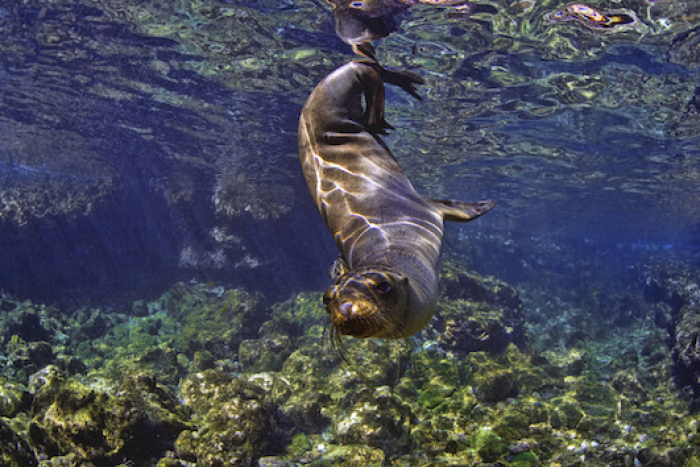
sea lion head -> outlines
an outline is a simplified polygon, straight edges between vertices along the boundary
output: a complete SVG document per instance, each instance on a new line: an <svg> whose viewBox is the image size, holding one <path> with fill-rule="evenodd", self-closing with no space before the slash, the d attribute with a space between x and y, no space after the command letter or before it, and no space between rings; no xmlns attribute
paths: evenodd
<svg viewBox="0 0 700 467"><path fill-rule="evenodd" d="M330 316L334 333L339 336L346 335L358 338L380 337L399 338L405 337L402 331L409 295L408 279L392 268L381 265L377 266L366 266L350 270L338 278L334 284L325 291L322 302Z"/></svg>

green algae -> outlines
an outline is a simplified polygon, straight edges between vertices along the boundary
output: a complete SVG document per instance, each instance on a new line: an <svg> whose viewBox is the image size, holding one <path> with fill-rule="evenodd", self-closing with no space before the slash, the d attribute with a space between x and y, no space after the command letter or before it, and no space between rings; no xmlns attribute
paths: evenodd
<svg viewBox="0 0 700 467"><path fill-rule="evenodd" d="M311 445L309 440L305 434L300 433L292 437L291 443L287 447L287 454L292 457L300 456L311 449Z"/></svg>
<svg viewBox="0 0 700 467"><path fill-rule="evenodd" d="M274 430L274 420L270 417L268 404L264 401L264 392L259 387L215 370L208 370L193 374L184 381L180 392L186 406L192 407L198 430L185 430L178 437L176 443L177 453L184 459L195 459L208 465L249 465L264 452L271 439L268 434Z"/></svg>
<svg viewBox="0 0 700 467"><path fill-rule="evenodd" d="M536 454L530 452L526 452L515 455L509 463L509 467L534 467L540 465L540 461Z"/></svg>
<svg viewBox="0 0 700 467"><path fill-rule="evenodd" d="M48 454L74 452L81 461L110 462L133 454L134 450L142 450L142 454L154 456L158 452L157 447L163 442L159 438L171 436L188 426L186 410L178 404L164 387L157 384L151 375L137 375L125 378L120 385L111 381L95 381L91 384L86 384L74 378L66 378L56 373L36 389L31 410L33 419L29 429L30 444L39 447Z"/></svg>
<svg viewBox="0 0 700 467"><path fill-rule="evenodd" d="M382 423L372 427L375 445L385 446L393 436L404 437L403 426L392 422L411 411L415 416L410 435L415 442L413 463L420 464L418 457L466 453L469 437L481 424L492 424L497 437L511 441L536 437L540 457L574 465L581 453L561 454L567 447L554 440L551 431L556 423L577 436L567 440L576 451L584 442L573 441L593 435L616 448L612 439L634 445L640 435L649 434L648 445L662 444L682 437L690 422L680 419L681 404L672 405L677 392L659 382L669 380L668 355L661 345L652 362L633 351L651 332L644 328L588 350L571 347L575 326L596 330L574 316L550 317L551 328L537 327L530 334L533 351L546 356L539 360L507 346L507 359L478 351L465 358L467 337L495 336L495 329L521 329L516 325L499 326L500 310L489 301L456 296L464 287L458 286L439 312L447 325L426 331L438 336L438 351L424 352L409 363L394 351L386 352L384 344L349 343L355 359L374 383L387 384L393 393L376 395L346 369L339 369L325 353L320 341L325 319L318 294L299 294L287 303L275 322L241 328L240 334L224 333L240 324L227 304L239 304L237 293L221 300L201 288L182 292L184 305L168 312L118 324L107 337L93 336L78 353L91 369L116 380L133 368L148 369L173 386L189 372L213 365L235 372L236 349L241 367L260 388L270 381L269 395L296 428L317 434L344 421L348 411L361 420L347 436L357 436L370 411L367 404L376 396L384 399ZM213 8L200 2L150 6L106 3L115 18L132 15L142 32L179 39L184 49L197 55L221 55L220 60L165 64L157 59L150 66L165 74L180 67L220 78L234 88L274 92L307 87L333 64L302 48L287 55L270 52L273 20L247 8ZM405 32L427 50L437 50L436 57L421 57L424 67L446 76L460 67L462 61L499 44L514 51L526 51L543 44L549 57L572 61L602 57L615 39L585 30L578 42L570 35L571 25L556 25L543 30L538 25L549 4L494 4L495 14L484 10L478 19L493 23L493 30L468 22L469 33L448 38L450 47L426 47L441 36L441 27L426 27L426 20L410 18ZM611 109L646 101L660 110L640 114L640 122L659 121L649 128L660 132L681 119L664 100L677 93L659 93L673 83L614 66L605 66L599 75L586 77L552 75L544 80L555 104L531 104L530 114L546 114L559 105L585 107L599 103ZM433 86L428 96L459 102L467 92L487 103L488 109L477 110L445 104L445 113L464 116L489 114L501 99L477 83L458 85L439 75L434 81L446 81L440 90ZM341 446L332 438L317 463L374 463L386 460L384 450L361 445ZM148 93L156 101L191 109L203 103L159 88L124 81L122 85ZM481 139L479 150L489 154L524 152L542 158L556 158L556 151L519 144L497 146ZM479 64L497 83L514 85L522 82L522 75L499 66L497 52ZM673 63L694 64L693 31L681 40L673 42L669 57ZM324 9L304 1L300 14L310 30L322 30ZM463 130L455 117L425 132L427 138L446 140ZM655 42L668 42L670 31L689 21L674 13L665 26L648 32ZM243 202L236 203L230 211L258 210L275 196L251 203L254 193L231 189ZM23 338L10 339L7 349L21 365L30 349ZM624 367L637 368L634 375L620 376L612 389L594 381ZM98 332L101 313L93 313L94 318L80 322L91 334ZM13 369L12 376L26 381L37 365ZM229 37L204 34L219 23L231 31ZM127 99L130 94L113 89L98 93L110 99ZM677 87L685 103L694 83L689 79ZM399 38L387 42L388 62L400 61L402 52L389 53ZM289 59L308 69L294 68L292 73L277 63ZM63 37L53 32L39 38L53 45ZM557 314L573 307L562 301L554 306ZM627 31L628 40L641 39L642 31ZM196 457L198 446L190 445L183 455ZM445 284L461 283L448 272ZM467 453L456 462L477 462ZM397 447L410 457L405 441ZM604 456L593 448L589 458ZM497 350L511 342L505 337ZM28 307L26 317L38 315ZM616 352L613 347L626 348L626 353ZM680 350L690 343L679 340ZM40 323L55 337L54 329ZM68 390L67 399L78 399ZM249 141L263 141L258 134ZM202 304L204 316L196 316ZM649 24L656 21L650 10ZM663 456L663 449L650 457Z"/></svg>
<svg viewBox="0 0 700 467"><path fill-rule="evenodd" d="M28 408L31 398L24 385L13 381L10 381L3 377L0 377L0 417L4 417L11 418ZM18 379L23 380L23 375L18 375Z"/></svg>
<svg viewBox="0 0 700 467"><path fill-rule="evenodd" d="M474 449L481 459L486 462L494 462L508 451L508 443L504 442L499 436L489 429L483 429L476 432L470 439L470 445L472 449Z"/></svg>

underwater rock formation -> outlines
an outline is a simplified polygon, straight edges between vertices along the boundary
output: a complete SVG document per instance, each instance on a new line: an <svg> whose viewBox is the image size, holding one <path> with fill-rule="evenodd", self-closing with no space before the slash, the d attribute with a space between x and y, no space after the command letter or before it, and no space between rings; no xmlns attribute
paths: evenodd
<svg viewBox="0 0 700 467"><path fill-rule="evenodd" d="M698 345L700 338L700 276L688 263L680 261L663 261L644 265L641 269L640 279L646 300L654 304L654 322L669 332L676 364L677 376L677 383L690 391L694 400L693 405L697 407L700 402L700 349Z"/></svg>
<svg viewBox="0 0 700 467"><path fill-rule="evenodd" d="M440 301L442 310L409 347L402 341L344 339L342 351L348 361L339 360L323 337L328 318L317 293L301 293L267 308L258 296L204 284L178 284L159 298L108 314L91 308L69 313L54 311L44 341L25 342L18 337L4 342L4 355L28 355L31 346L50 342L51 359L19 369L7 358L0 384L0 430L8 441L0 445L1 459L21 459L21 465L74 465L115 467L125 462L137 466L182 467L196 465L408 465L580 465L582 455L590 466L670 465L694 465L700 454L698 415L687 412L687 402L672 382L673 367L666 329L654 325L655 309L672 310L674 320L695 315L693 278L667 266L645 276L646 304L630 294L598 294L587 302L568 302L554 296L551 288L541 297L526 285L518 292L506 283L461 269L458 262L446 262ZM479 328L483 338L461 324L470 322L469 312L492 317ZM30 315L27 309L42 310L41 305L13 301L9 314ZM66 370L67 361L78 358L83 367L78 373Z"/></svg>
<svg viewBox="0 0 700 467"><path fill-rule="evenodd" d="M180 405L164 386L158 384L153 376L143 374L128 376L119 384L112 381L96 381L92 384L85 384L74 378L66 377L57 368L43 370L45 375L36 386L31 410L32 421L29 427L29 441L35 451L48 458L70 454L75 454L80 461L87 461L102 465L113 465L126 457L139 465L148 465L163 455L167 449L172 449L178 433L189 426L187 410Z"/></svg>
<svg viewBox="0 0 700 467"><path fill-rule="evenodd" d="M191 358L197 350L206 350L217 356L229 354L238 348L243 339L255 337L267 314L261 303L261 297L249 294L241 290L225 290L221 288L209 288L179 283L170 289L169 298L165 306L170 316L182 326L176 346Z"/></svg>
<svg viewBox="0 0 700 467"><path fill-rule="evenodd" d="M235 377L213 370L206 371L190 375L182 384L180 392L185 405L192 408L197 429L183 431L176 440L177 455L181 458L201 465L212 466L234 465L241 466L252 466L259 457L269 449L268 445L276 441L273 435L278 436L274 429L275 422L271 415L270 406L265 400L263 390L257 386Z"/></svg>
<svg viewBox="0 0 700 467"><path fill-rule="evenodd" d="M13 418L19 413L28 409L31 403L31 397L24 386L18 382L9 380L4 377L0 377L0 417Z"/></svg>
<svg viewBox="0 0 700 467"><path fill-rule="evenodd" d="M437 319L432 324L437 331L437 341L442 347L463 355L475 351L487 351L498 352L503 351L511 342L522 347L525 343L523 324L522 304L516 290L511 286L491 277L483 277L471 272L461 270L446 262L441 272L441 299L438 303L436 315Z"/></svg>
<svg viewBox="0 0 700 467"><path fill-rule="evenodd" d="M0 465L7 466L20 466L33 467L38 465L37 459L26 440L19 436L11 426L0 417Z"/></svg>
<svg viewBox="0 0 700 467"><path fill-rule="evenodd" d="M409 405L404 403L392 393L391 387L383 386L372 390L363 391L364 393L351 408L340 417L334 417L332 428L338 441L343 444L356 445L366 445L380 449L388 456L405 453L411 447L410 430L415 421Z"/></svg>

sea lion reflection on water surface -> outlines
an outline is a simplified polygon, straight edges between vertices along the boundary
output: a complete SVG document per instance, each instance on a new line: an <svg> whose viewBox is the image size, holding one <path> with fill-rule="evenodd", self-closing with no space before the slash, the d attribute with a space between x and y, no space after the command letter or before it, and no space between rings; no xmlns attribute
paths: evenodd
<svg viewBox="0 0 700 467"><path fill-rule="evenodd" d="M355 53L374 59L374 50L370 42L385 37L399 29L397 15L410 7L418 5L445 6L463 10L469 10L470 6L466 0L325 0L330 7L334 18L336 33L343 41L351 45Z"/></svg>
<svg viewBox="0 0 700 467"><path fill-rule="evenodd" d="M496 203L492 200L470 203L423 199L415 190L394 157L378 135L391 128L384 119L384 82L397 85L416 97L415 85L422 83L421 78L408 71L389 71L372 62L352 62L332 72L316 87L303 108L299 124L299 152L308 187L341 252L341 256L334 266L332 276L335 282L324 294L323 302L331 318L333 342L339 342L340 334L362 338L407 338L422 329L432 317L437 300L439 260L443 236L443 220L469 221L490 210ZM364 94L366 106L361 105Z"/></svg>

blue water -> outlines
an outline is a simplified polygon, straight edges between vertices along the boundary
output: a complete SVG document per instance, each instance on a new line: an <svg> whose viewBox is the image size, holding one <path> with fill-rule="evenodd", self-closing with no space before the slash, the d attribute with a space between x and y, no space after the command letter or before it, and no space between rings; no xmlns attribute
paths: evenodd
<svg viewBox="0 0 700 467"><path fill-rule="evenodd" d="M206 412L196 401L208 383L222 408L275 393L274 408L236 412L280 424L262 434L270 445L254 456L289 454L292 434L304 432L312 442L305 452L316 459L379 432L371 447L416 463L437 457L517 463L517 455L537 452L543 465L584 465L586 453L600 465L657 465L647 446L672 447L697 464L697 410L699 398L697 354L700 247L700 5L692 2L637 0L590 4L608 15L622 14L637 21L603 28L581 20L547 21L548 14L571 5L566 2L483 0L462 8L419 5L405 10L392 1L290 0L155 1L119 0L5 0L0 8L0 396L0 433L31 439L30 459L67 455L89 424L76 417L76 436L63 446L43 445L40 426L59 426L61 413L41 419L48 408L80 399L80 385L91 388L87 400L127 393L150 411L159 404L187 419L195 411L193 431L209 437ZM297 154L297 126L301 108L318 81L357 56L336 32L331 3L340 9L383 8L380 15L349 18L369 23L381 17L397 29L374 42L377 58L385 66L412 70L424 79L417 101L399 89L386 89L386 120L396 128L383 138L418 191L426 197L470 201L493 198L499 205L475 222L447 225L444 246L445 270L437 315L416 339L411 359L385 342L349 340L372 384L324 354L321 292L331 283L327 271L339 252L308 192ZM144 464L164 456L173 459L177 436L186 428L161 421L157 432L145 421L135 428L150 436L147 446L121 432L127 443L109 455L79 454L97 465ZM488 437L492 426L512 442L490 460L488 450L473 454L478 436ZM581 424L553 419L574 401L587 416ZM410 437L373 428L406 418L413 423ZM17 462L22 442L4 440L0 452ZM249 369L257 389L241 390L235 380ZM197 372L214 368L213 382L194 384ZM49 363L69 376L52 387ZM178 447L184 463L194 460L186 439ZM544 422L532 407L546 405L551 415ZM25 400L12 412L13 386ZM354 423L350 413L366 416L368 429ZM329 432L355 426L356 438ZM63 381L80 382L55 396ZM525 412L532 420L511 430ZM515 385L497 393L513 374ZM311 461L297 452L289 459Z"/></svg>
<svg viewBox="0 0 700 467"><path fill-rule="evenodd" d="M296 124L300 108L316 81L354 56L334 32L331 14L314 2L292 2L256 2L181 6L170 11L147 4L125 11L118 2L37 4L12 2L3 8L0 65L4 105L0 111L2 183L20 203L32 203L45 175L86 181L86 196L43 217L4 215L0 235L17 246L3 252L2 288L29 296L38 293L47 297L109 296L158 290L177 277L220 278L239 283L258 283L261 277L283 296L300 288L323 286L325 266L336 253L311 203L296 160ZM548 23L542 19L549 10L544 4L509 13L514 24L503 23L504 6L478 4L473 17L453 15L450 8L416 7L398 16L399 31L375 43L380 61L395 66L416 66L427 83L419 90L426 100L416 103L389 90L387 117L398 129L386 139L416 187L425 195L461 199L496 198L500 206L474 229L569 239L615 245L653 244L696 245L698 211L698 62L693 52L695 9L672 2L654 5L639 1L634 8L642 22L634 29L600 32L576 22ZM79 274L73 266L76 247L69 241L56 242L62 231L93 232L74 238L88 254ZM182 266L181 252L188 247L200 256L223 254L223 263ZM223 246L210 233L217 228L241 239L234 247ZM246 253L261 267L230 272ZM28 258L43 250L39 264ZM292 264L299 274L281 273ZM46 203L62 203L61 194Z"/></svg>

